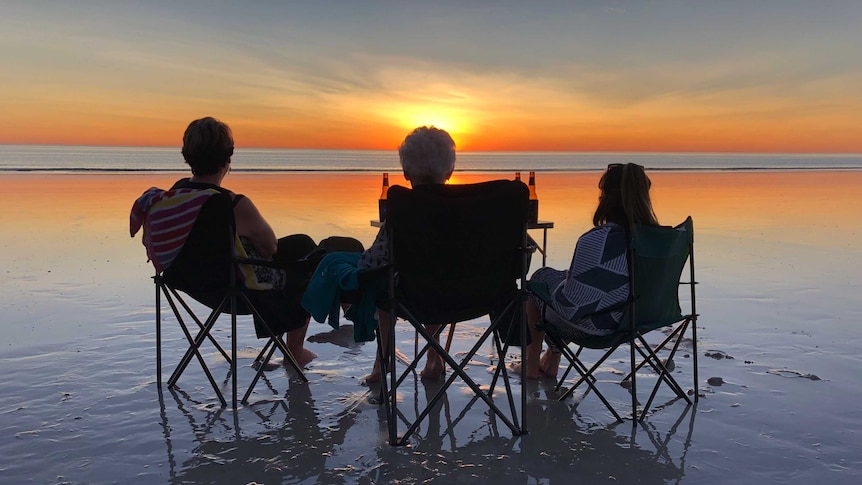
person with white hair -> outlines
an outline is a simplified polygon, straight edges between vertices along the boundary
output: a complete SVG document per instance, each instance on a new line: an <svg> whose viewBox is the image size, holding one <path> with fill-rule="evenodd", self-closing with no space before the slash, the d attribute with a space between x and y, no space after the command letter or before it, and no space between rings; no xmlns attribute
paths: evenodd
<svg viewBox="0 0 862 485"><path fill-rule="evenodd" d="M415 129L405 138L398 150L404 177L414 188L423 185L440 185L446 183L453 173L456 159L455 143L447 131L431 126L423 126ZM358 264L359 268L377 268L387 265L390 261L389 235L384 221L373 244L362 255ZM433 349L429 349L425 366L419 375L424 379L438 379L444 374L444 365L440 356ZM365 379L365 383L374 383L381 379L380 363L376 358L373 370ZM382 343L385 345L388 340L388 326L380 325ZM389 318L388 312L378 309L378 322L387 322ZM429 332L435 333L440 326L427 325Z"/></svg>

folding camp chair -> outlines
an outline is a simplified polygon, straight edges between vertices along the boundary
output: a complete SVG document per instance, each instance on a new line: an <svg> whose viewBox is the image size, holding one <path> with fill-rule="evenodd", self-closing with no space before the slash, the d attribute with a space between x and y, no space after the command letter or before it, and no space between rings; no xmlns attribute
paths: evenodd
<svg viewBox="0 0 862 485"><path fill-rule="evenodd" d="M390 310L389 331L387 346L377 345L383 374L381 394L386 403L390 444L404 444L455 379L460 378L517 436L526 430L523 413L526 399L522 380L520 422L505 364L509 342L526 340L525 313L526 291L524 287L530 252L526 239L528 192L524 183L500 180L468 185L420 185L412 190L394 185L388 192L389 208L386 222L391 244L391 264L388 270L388 294L385 305ZM433 348L452 371L425 408L419 411L403 435L398 437L399 418L397 391L408 374L412 372L429 348ZM436 340L447 325L484 316L491 315L491 323L468 352L458 361ZM396 370L395 323L398 316L410 322L423 339L423 346L400 376ZM491 336L497 360L497 370L489 391L484 391L466 372L467 364ZM509 415L503 413L491 397L499 375L508 397ZM434 336L426 329L425 325L441 325Z"/></svg>
<svg viewBox="0 0 862 485"><path fill-rule="evenodd" d="M235 256L234 245L236 241L232 199L229 194L220 193L211 196L204 204L182 249L171 265L153 277L156 289L157 380L160 387L162 380L162 295L166 299L189 345L187 350L168 380L168 387L173 388L191 361L196 358L222 405L226 407L226 401L200 349L208 340L230 365L232 407L237 408L237 315L254 315L256 328L269 338L257 357L258 371L241 401L245 404L277 347L283 353L285 358L303 381L307 379L280 335L276 334L260 311L260 305L275 296L265 290L248 290L238 280L239 265L274 265L271 261L254 260ZM222 313L230 315L230 352L226 351L213 335L212 331ZM211 309L206 318L200 318L182 295L181 292ZM186 323L186 317L195 323L194 327Z"/></svg>
<svg viewBox="0 0 862 485"><path fill-rule="evenodd" d="M630 348L629 358L630 370L621 382L630 382L632 419L643 420L663 382L677 395L690 404L691 400L668 369L689 330L691 334L694 401L698 399L697 351L695 289L695 276L693 246L693 223L690 217L677 227L661 226L637 226L627 239L630 295L623 314L623 328L611 335L582 338L574 341L577 351L570 348L550 323L561 319L549 305L544 305L542 320L546 336L561 350L569 365L556 387L559 392L572 369L577 371L579 378L559 399L566 399L584 382L597 395L618 421L623 419L598 387L597 370L621 345L628 344ZM637 373L646 366L651 368L656 380L648 399L638 416ZM665 338L657 345L651 346L643 336L649 332L664 327L671 327ZM604 354L589 367L581 359L581 353L584 348L604 350ZM552 299L545 284L530 282L528 289L547 303ZM682 286L688 286L690 293L690 312L682 314L678 292ZM689 269L689 281L680 281L687 261ZM659 357L659 352L668 352L664 360Z"/></svg>

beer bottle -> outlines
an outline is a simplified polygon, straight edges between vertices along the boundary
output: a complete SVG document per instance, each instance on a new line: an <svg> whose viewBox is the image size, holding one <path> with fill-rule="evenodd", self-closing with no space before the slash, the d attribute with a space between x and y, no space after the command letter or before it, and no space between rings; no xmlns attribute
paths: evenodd
<svg viewBox="0 0 862 485"><path fill-rule="evenodd" d="M529 190L529 201L528 222L536 223L538 220L538 203L539 203L536 191L535 175L535 171L530 171L529 174L528 188Z"/></svg>
<svg viewBox="0 0 862 485"><path fill-rule="evenodd" d="M521 174L518 170L516 173L515 171L515 181L521 181Z"/></svg>
<svg viewBox="0 0 862 485"><path fill-rule="evenodd" d="M388 173L383 173L382 190L378 203L379 209L379 219L382 223L385 220L388 208L387 194L389 187L389 180Z"/></svg>

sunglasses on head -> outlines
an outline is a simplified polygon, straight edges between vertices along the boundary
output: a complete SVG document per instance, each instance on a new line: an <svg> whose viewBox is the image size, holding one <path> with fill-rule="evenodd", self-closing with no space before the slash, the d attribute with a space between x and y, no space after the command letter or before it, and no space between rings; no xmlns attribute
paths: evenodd
<svg viewBox="0 0 862 485"><path fill-rule="evenodd" d="M607 171L609 171L621 168L627 164L619 163L609 163L607 167ZM632 165L641 169L642 171L645 168L641 165L633 163L629 164Z"/></svg>

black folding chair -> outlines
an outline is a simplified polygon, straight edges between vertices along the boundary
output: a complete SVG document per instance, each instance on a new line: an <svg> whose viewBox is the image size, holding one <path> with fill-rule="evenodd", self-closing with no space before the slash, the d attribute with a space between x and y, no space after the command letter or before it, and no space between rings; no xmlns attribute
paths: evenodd
<svg viewBox="0 0 862 485"><path fill-rule="evenodd" d="M456 379L460 378L516 436L525 432L524 411L526 400L522 377L520 421L514 400L506 364L509 343L526 341L525 312L526 291L523 285L531 251L526 239L528 192L524 183L501 180L468 185L422 185L412 189L394 185L388 192L389 206L386 223L390 238L392 263L388 271L388 295L385 304L390 310L389 328L388 346L377 345L383 373L381 393L386 406L390 444L403 445ZM397 392L407 375L411 373L429 348L433 348L452 370L449 376L407 428L403 435L398 436L400 415L397 405ZM484 316L491 315L491 323L467 353L457 361L437 340L445 326ZM397 316L410 322L423 339L423 346L401 374L396 371L395 324ZM485 391L466 373L466 366L480 348L491 337L496 356L496 372L489 390ZM509 414L504 413L493 400L493 390L499 375L505 388ZM424 325L441 325L433 336Z"/></svg>
<svg viewBox="0 0 862 485"><path fill-rule="evenodd" d="M274 265L272 261L255 260L235 257L234 249L236 239L232 200L229 194L220 193L211 196L204 204L180 253L167 269L153 277L156 289L157 380L159 387L162 382L162 295L168 303L189 345L186 351L168 380L168 387L173 389L191 361L196 358L223 407L227 403L200 349L207 340L230 365L230 371L233 409L237 407L237 315L253 315L257 332L267 337L267 342L257 356L258 370L241 402L245 404L277 347L303 382L307 379L280 334L274 332L260 308L274 302L278 292L246 289L238 280L239 265ZM230 314L230 352L226 351L211 332L222 314ZM205 318L200 318L181 294L183 293L212 310Z"/></svg>
<svg viewBox="0 0 862 485"><path fill-rule="evenodd" d="M614 334L576 339L572 342L564 340L556 329L564 319L545 304L541 324L548 338L561 350L569 365L557 385L558 392L563 385L573 368L580 378L561 396L561 400L570 397L576 389L585 383L600 399L618 421L622 421L621 416L598 387L597 371L620 346L628 344L630 369L620 383L630 383L632 419L643 420L651 406L661 385L665 384L678 397L691 404L691 400L668 368L687 335L691 338L692 377L694 402L698 400L697 347L697 318L695 298L695 274L693 244L693 223L690 216L679 226L637 226L627 239L628 248L630 296L624 311L622 328ZM640 413L637 387L638 373L645 367L651 368L656 381L648 398ZM552 300L546 284L530 282L528 286L529 290L547 303ZM659 344L652 346L647 341L644 336L655 329L671 328ZM581 352L585 349L603 349L601 357L590 365L584 364ZM690 293L689 312L683 313L680 306L679 289L687 286ZM689 269L689 281L680 281L687 262ZM666 352L664 360L658 356L660 352ZM568 344L573 344L578 349L574 350Z"/></svg>

